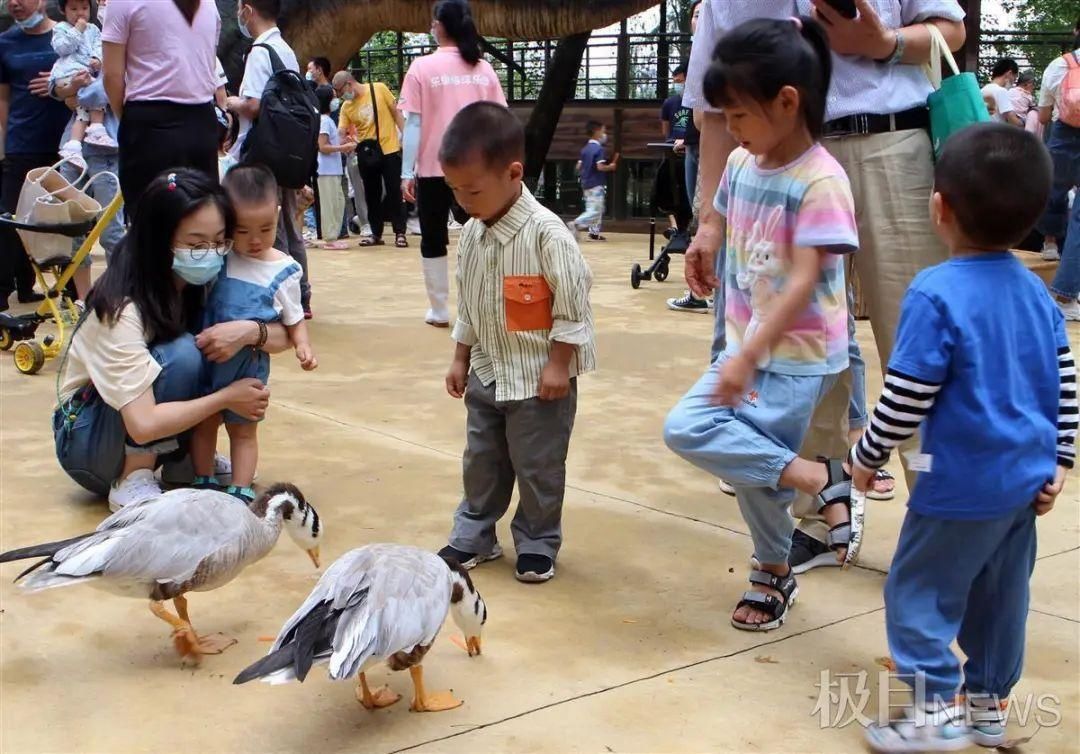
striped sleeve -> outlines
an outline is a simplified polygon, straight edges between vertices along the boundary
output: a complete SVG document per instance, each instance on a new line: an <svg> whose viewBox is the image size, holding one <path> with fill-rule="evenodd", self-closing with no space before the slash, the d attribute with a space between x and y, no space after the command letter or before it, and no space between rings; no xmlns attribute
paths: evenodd
<svg viewBox="0 0 1080 754"><path fill-rule="evenodd" d="M932 407L942 385L912 377L890 368L886 375L884 389L867 428L853 450L855 462L862 467L872 469L880 468L888 461L891 451L913 435Z"/></svg>
<svg viewBox="0 0 1080 754"><path fill-rule="evenodd" d="M1060 393L1058 419L1057 459L1058 465L1068 468L1073 468L1076 457L1076 443L1080 413L1077 396L1077 371L1074 358L1069 348L1065 346L1058 349L1058 359L1060 382Z"/></svg>

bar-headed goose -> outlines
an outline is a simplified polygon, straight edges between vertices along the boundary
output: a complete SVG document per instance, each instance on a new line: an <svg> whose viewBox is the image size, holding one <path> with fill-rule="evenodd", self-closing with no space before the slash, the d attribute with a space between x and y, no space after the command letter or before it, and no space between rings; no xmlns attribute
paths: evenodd
<svg viewBox="0 0 1080 754"><path fill-rule="evenodd" d="M449 613L464 633L470 657L481 653L480 633L487 617L487 607L465 570L456 563L417 548L391 544L374 544L349 551L329 566L304 603L284 625L268 655L241 672L233 682L239 684L259 678L274 684L304 679L314 664L329 663L329 678L339 680L359 675L356 697L369 710L396 703L401 697L386 687L370 691L364 672L384 659L392 671L409 669L415 689L411 710L440 712L463 704L448 692L429 692L424 689L421 664Z"/></svg>
<svg viewBox="0 0 1080 754"><path fill-rule="evenodd" d="M236 641L222 635L199 637L191 626L184 594L194 591L209 591L227 584L248 566L265 557L275 545L283 527L297 545L307 552L317 568L322 529L318 514L293 484L274 484L247 507L227 493L206 489L177 489L140 504L124 508L105 519L94 532L68 539L0 553L0 562L44 557L15 578L30 592L86 582L124 596L149 598L151 612L174 627L173 640L178 654L197 665L203 654L218 654ZM172 599L178 614L170 613L162 602Z"/></svg>

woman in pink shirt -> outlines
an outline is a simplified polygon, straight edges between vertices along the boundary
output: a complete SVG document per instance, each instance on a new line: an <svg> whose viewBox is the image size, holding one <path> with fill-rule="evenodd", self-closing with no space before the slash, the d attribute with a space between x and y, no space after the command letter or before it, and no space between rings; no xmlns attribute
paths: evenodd
<svg viewBox="0 0 1080 754"><path fill-rule="evenodd" d="M447 227L450 211L462 223L468 217L454 201L452 192L445 182L438 157L443 135L452 119L462 108L476 101L493 101L505 106L506 99L495 71L481 56L480 40L467 0L439 0L434 4L431 34L439 44L436 52L413 61L403 82L399 107L406 116L403 147L402 192L406 200L417 203L422 236L421 250L425 281L430 306L425 317L427 324L445 328L449 325L447 245L449 241Z"/></svg>
<svg viewBox="0 0 1080 754"><path fill-rule="evenodd" d="M216 72L216 45L220 29L220 17L214 0L110 0L102 32L104 84L114 111L119 118L119 178L129 217L133 216L136 203L150 182L164 170L190 166L201 170L217 181L217 125L214 102L218 79Z"/></svg>

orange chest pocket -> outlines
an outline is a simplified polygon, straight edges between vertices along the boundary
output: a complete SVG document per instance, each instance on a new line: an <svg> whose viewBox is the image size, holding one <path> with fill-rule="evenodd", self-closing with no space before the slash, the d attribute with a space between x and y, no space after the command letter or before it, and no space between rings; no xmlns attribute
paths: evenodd
<svg viewBox="0 0 1080 754"><path fill-rule="evenodd" d="M523 275L521 276L505 276L503 280L503 290L507 330L513 332L541 330L550 330L553 324L552 305L552 293L545 279L538 275Z"/></svg>

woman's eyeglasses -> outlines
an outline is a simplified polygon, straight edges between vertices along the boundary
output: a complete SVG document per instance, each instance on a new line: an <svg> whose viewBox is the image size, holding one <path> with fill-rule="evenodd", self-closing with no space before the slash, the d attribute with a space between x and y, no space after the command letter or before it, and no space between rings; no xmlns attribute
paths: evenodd
<svg viewBox="0 0 1080 754"><path fill-rule="evenodd" d="M230 239L220 243L203 242L189 246L192 259L196 261L201 260L211 253L215 253L220 256L224 256L232 250L234 244Z"/></svg>

